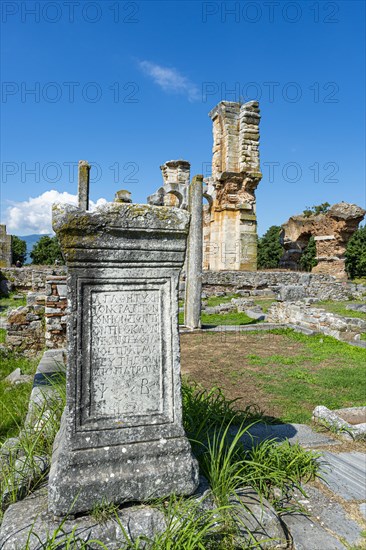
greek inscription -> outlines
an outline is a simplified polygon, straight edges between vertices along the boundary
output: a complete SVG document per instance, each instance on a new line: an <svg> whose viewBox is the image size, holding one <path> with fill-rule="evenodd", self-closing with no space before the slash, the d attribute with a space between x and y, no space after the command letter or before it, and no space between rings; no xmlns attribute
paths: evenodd
<svg viewBox="0 0 366 550"><path fill-rule="evenodd" d="M93 290L91 294L91 351L92 409L93 417L111 417L145 415L160 411L162 406L161 384L160 301L159 291L155 290L129 290L103 291Z"/></svg>

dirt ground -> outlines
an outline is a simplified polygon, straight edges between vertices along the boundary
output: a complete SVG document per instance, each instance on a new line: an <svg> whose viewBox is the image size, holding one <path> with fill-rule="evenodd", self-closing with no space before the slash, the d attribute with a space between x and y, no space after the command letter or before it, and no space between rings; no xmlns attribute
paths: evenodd
<svg viewBox="0 0 366 550"><path fill-rule="evenodd" d="M257 355L264 358L275 355L281 355L285 352L288 357L295 356L306 349L298 342L292 342L286 339L286 348L284 351L284 336L270 333L224 333L209 333L181 334L181 367L183 375L207 389L218 386L228 399L238 399L237 408L244 408L249 405L254 405L260 408L267 416L275 418L281 414L282 410L269 402L268 394L264 389L266 382L258 378L257 374L264 371L263 365L253 365L248 356Z"/></svg>

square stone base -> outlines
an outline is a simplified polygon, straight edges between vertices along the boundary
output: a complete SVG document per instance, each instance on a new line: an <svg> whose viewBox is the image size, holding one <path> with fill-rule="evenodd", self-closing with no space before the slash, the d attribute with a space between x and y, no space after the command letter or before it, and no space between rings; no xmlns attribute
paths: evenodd
<svg viewBox="0 0 366 550"><path fill-rule="evenodd" d="M48 501L49 511L58 516L89 511L97 504L104 502L120 504L126 502L144 501L167 496L171 494L192 495L198 487L198 464L191 451L190 443L185 436L173 438L80 450L71 450L66 439L64 430L60 430L55 442L49 481L49 492Z"/></svg>

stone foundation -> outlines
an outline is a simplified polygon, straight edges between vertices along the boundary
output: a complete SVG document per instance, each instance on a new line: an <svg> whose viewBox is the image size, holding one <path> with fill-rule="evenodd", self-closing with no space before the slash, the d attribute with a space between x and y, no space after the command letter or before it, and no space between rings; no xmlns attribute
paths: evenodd
<svg viewBox="0 0 366 550"><path fill-rule="evenodd" d="M328 335L343 341L359 341L361 333L366 332L366 321L359 318L351 318L345 317L328 312L323 309L312 307L301 302L276 302L272 304L267 313L267 320L271 323L279 323L300 325L302 327Z"/></svg>
<svg viewBox="0 0 366 550"><path fill-rule="evenodd" d="M360 298L366 294L366 286L345 282L338 282L333 276L322 274L310 274L301 272L279 271L266 271L250 272L226 271L222 272L208 271L203 271L202 277L203 287L203 292L208 295L212 295L218 292L235 292L239 291L246 292L250 295L255 295L278 294L283 286L297 285L303 288L304 293L304 297L310 297L319 300L333 300L337 301Z"/></svg>
<svg viewBox="0 0 366 550"><path fill-rule="evenodd" d="M54 275L66 275L67 271L65 266L27 266L19 268L14 267L8 268L1 268L1 275L12 284L14 290L21 291L32 291L37 292L45 290L47 277Z"/></svg>

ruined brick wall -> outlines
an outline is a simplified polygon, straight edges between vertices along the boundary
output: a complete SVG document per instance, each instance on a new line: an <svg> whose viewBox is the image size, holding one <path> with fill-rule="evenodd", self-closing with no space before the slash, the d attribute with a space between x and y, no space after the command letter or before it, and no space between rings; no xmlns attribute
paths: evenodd
<svg viewBox="0 0 366 550"><path fill-rule="evenodd" d="M20 352L31 357L42 351L45 347L55 349L64 348L66 344L67 298L66 276L47 276L43 290L26 294L27 304L12 310L8 314L6 327L7 333L6 344L11 350Z"/></svg>
<svg viewBox="0 0 366 550"><path fill-rule="evenodd" d="M31 297L27 301L27 305L19 307L10 311L7 316L7 320L6 329L7 333L6 340L6 346L12 350L21 353L29 357L33 357L45 348L45 323L44 318L45 304L44 295L32 293Z"/></svg>
<svg viewBox="0 0 366 550"><path fill-rule="evenodd" d="M180 159L181 160L173 160L165 162L160 168L162 173L163 181L163 185L153 194L148 197L148 203L158 206L171 206L186 209L188 198L187 194L190 181L190 164L188 161Z"/></svg>
<svg viewBox="0 0 366 550"><path fill-rule="evenodd" d="M35 266L24 266L20 268L13 267L9 268L1 268L1 275L11 283L13 290L22 291L30 291L39 292L44 291L47 277L53 275L65 275L68 269L64 266Z"/></svg>
<svg viewBox="0 0 366 550"><path fill-rule="evenodd" d="M326 213L307 217L303 215L293 216L283 225L283 242L285 253L280 263L281 267L297 270L301 257L311 235L315 240L318 265L311 272L329 274L341 279L347 279L345 268L345 252L348 241L357 228L364 217L366 211L357 205L342 202L332 206Z"/></svg>
<svg viewBox="0 0 366 550"><path fill-rule="evenodd" d="M67 295L66 276L49 276L46 281L45 298L45 344L47 348L57 349L58 348L65 348L67 336L66 330L67 318Z"/></svg>
<svg viewBox="0 0 366 550"><path fill-rule="evenodd" d="M334 277L327 274L310 274L301 272L281 271L266 271L248 272L228 271L222 272L204 271L202 276L203 292L209 295L219 292L229 292L246 291L248 295L275 294L279 293L282 287L291 286L295 285L303 288L305 296L321 300L332 300L339 301L343 300L361 298L366 295L366 286L347 282L339 282Z"/></svg>

